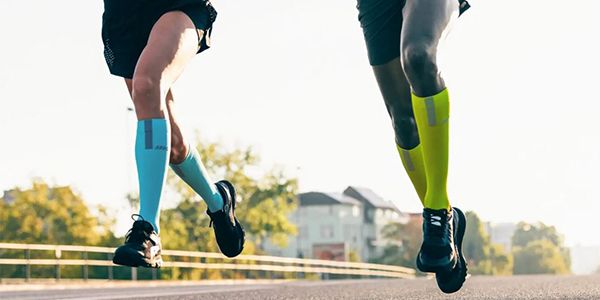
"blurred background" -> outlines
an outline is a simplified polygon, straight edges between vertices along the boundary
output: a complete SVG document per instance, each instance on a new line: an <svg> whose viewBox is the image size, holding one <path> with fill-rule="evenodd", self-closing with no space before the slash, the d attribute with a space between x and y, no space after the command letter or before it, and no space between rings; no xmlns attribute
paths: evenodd
<svg viewBox="0 0 600 300"><path fill-rule="evenodd" d="M405 174L395 148L391 125L369 65L354 2L342 0L267 0L259 2L215 0L219 15L213 34L213 47L196 58L174 88L180 117L190 139L199 148L215 178L228 177L241 187L240 215L250 236L249 254L373 262L411 267L420 242L420 203ZM598 36L600 3L593 0L558 1L554 0L471 0L473 8L460 18L444 45L440 59L451 94L452 108L449 191L453 204L468 212L469 221L465 250L474 274L591 273L600 271L600 236L596 232L600 200L597 171L600 167L600 143L596 119L600 108L595 90L600 65ZM135 118L123 79L110 76L104 62L100 36L102 1L33 1L1 0L0 5L0 92L0 167L0 242L117 246L132 222L129 217L137 208L137 184L133 153ZM185 185L170 177L163 207L163 242L168 249L216 251L203 204ZM183 272L163 275L183 279L201 275ZM2 267L0 277L10 277L21 271ZM17 254L0 250L2 258Z"/></svg>

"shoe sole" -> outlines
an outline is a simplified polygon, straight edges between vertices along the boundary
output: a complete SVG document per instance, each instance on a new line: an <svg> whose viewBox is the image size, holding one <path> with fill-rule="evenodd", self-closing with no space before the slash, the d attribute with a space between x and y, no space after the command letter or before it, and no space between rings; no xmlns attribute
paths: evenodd
<svg viewBox="0 0 600 300"><path fill-rule="evenodd" d="M457 208L453 208L457 213L459 220L457 233L455 237L455 246L458 253L459 259L455 267L450 272L446 271L436 273L436 281L440 289L443 292L448 294L456 292L461 289L466 279L468 269L467 264L462 251L462 244L466 228L466 218L463 212Z"/></svg>
<svg viewBox="0 0 600 300"><path fill-rule="evenodd" d="M131 257L123 257L119 255L115 254L113 258L113 263L119 265L133 267L159 268L162 266L163 262L162 258L156 258L152 260L146 258L140 257L136 259L132 259Z"/></svg>
<svg viewBox="0 0 600 300"><path fill-rule="evenodd" d="M432 263L426 264L422 263L420 253L417 259L417 267L419 271L426 273L435 273L447 271L451 270L455 267L459 260L454 257L451 259L440 259L441 262L437 263Z"/></svg>
<svg viewBox="0 0 600 300"><path fill-rule="evenodd" d="M217 243L222 253L226 256L230 258L236 257L238 255L243 251L245 243L245 234L241 225L237 219L235 216L235 227L238 236L242 236L241 248L236 251L230 253L222 250L220 246L218 240ZM222 180L216 183L221 184L223 188L227 190L231 196L232 204L232 209L235 215L237 195L235 188L232 183L226 180Z"/></svg>

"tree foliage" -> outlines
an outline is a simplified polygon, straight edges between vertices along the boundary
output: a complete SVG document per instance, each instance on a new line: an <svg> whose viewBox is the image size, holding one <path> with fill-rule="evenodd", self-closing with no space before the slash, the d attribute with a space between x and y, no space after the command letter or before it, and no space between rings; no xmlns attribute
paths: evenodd
<svg viewBox="0 0 600 300"><path fill-rule="evenodd" d="M31 189L21 189L17 188L7 192L5 197L0 200L2 206L0 210L0 241L22 243L68 244L99 245L104 241L112 238L111 226L114 221L107 216L105 208L99 207L98 212L103 216L99 218L92 214L83 199L68 186L63 187L51 186L41 181L33 182Z"/></svg>
<svg viewBox="0 0 600 300"><path fill-rule="evenodd" d="M512 264L512 257L506 253L502 246L498 244L491 243L490 238L485 229L482 222L475 212L466 212L467 226L463 243L463 248L464 254L470 265L470 271L474 274L497 275L507 275L511 274Z"/></svg>
<svg viewBox="0 0 600 300"><path fill-rule="evenodd" d="M554 226L548 226L542 223L531 224L524 222L520 222L517 226L517 228L512 238L512 245L516 247L524 247L532 241L542 240L546 240L557 247L561 247L563 242L562 237L558 233Z"/></svg>
<svg viewBox="0 0 600 300"><path fill-rule="evenodd" d="M382 256L374 261L378 263L404 266L416 268L416 258L422 242L422 222L420 217L411 217L407 223L391 223L385 226L382 230L382 236L390 242L388 244L384 249Z"/></svg>
<svg viewBox="0 0 600 300"><path fill-rule="evenodd" d="M483 226L483 224L477 214L471 211L467 211L465 214L467 223L463 245L463 250L466 257L472 262L479 262L485 260L489 255L489 237Z"/></svg>
<svg viewBox="0 0 600 300"><path fill-rule="evenodd" d="M570 268L563 256L561 249L548 240L541 239L530 242L524 247L516 247L514 253L513 252L515 262L513 270L514 274L566 274L570 273Z"/></svg>
<svg viewBox="0 0 600 300"><path fill-rule="evenodd" d="M5 193L4 197L0 199L0 241L12 243L30 243L80 245L114 245L116 240L111 230L114 220L108 216L106 209L99 206L94 216L83 199L68 186L51 186L42 181L35 181L30 188L25 189L15 188ZM0 277L24 277L23 266L14 266L10 265L0 268ZM33 266L32 275L39 277L52 277L56 274L53 266ZM76 266L71 267L63 267L62 274L66 277L82 277L82 269ZM0 258L23 258L25 254L21 251L11 250L0 250ZM52 251L32 251L29 258L39 258L50 259L55 258L56 253ZM90 270L89 274L90 278L102 276L106 278L106 268ZM81 258L79 253L65 252L61 254L62 258ZM114 276L119 276L117 270Z"/></svg>
<svg viewBox="0 0 600 300"><path fill-rule="evenodd" d="M555 226L548 226L542 223L532 224L522 222L518 224L512 239L514 251L513 252L515 264L514 265L514 274L565 274L570 273L570 254L568 248L564 247L562 238L556 230Z"/></svg>

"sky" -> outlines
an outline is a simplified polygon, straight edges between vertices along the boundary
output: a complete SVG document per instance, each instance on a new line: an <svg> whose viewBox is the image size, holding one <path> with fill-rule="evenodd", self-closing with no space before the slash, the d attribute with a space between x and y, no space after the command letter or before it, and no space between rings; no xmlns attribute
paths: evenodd
<svg viewBox="0 0 600 300"><path fill-rule="evenodd" d="M540 221L557 226L569 245L600 245L600 236L596 232L600 201L599 183L600 143L597 120L600 96L596 91L600 61L600 19L596 18L600 2L593 0L471 0L472 8L457 21L440 54L443 75L451 92L451 139L449 192L453 205L476 212L485 220L495 222ZM277 164L299 179L301 191L341 192L348 185L366 186L395 203L404 211L420 211L420 203L405 174L394 145L392 128L368 62L354 1L344 0L289 0L231 1L215 0L219 15L212 36L213 48L197 56L174 87L180 120L191 138L197 130L203 139L222 142L230 147L251 146L262 156L265 170ZM100 38L102 1L0 0L0 142L0 190L29 186L33 177L55 184L72 184L90 204L109 205L123 225L129 223L125 194L137 189L133 152L135 120L123 80L109 74L103 58Z"/></svg>

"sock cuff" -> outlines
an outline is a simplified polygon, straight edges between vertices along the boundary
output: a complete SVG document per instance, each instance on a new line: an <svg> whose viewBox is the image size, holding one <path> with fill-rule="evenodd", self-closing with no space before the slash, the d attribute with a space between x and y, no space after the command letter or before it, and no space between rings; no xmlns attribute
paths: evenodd
<svg viewBox="0 0 600 300"><path fill-rule="evenodd" d="M449 95L448 88L444 88L443 90L436 94L429 96L420 96L416 95L413 91L411 91L412 99L415 100L425 100L429 98L431 98L435 101L436 100L438 101L442 99L449 99Z"/></svg>
<svg viewBox="0 0 600 300"><path fill-rule="evenodd" d="M420 143L415 146L411 148L405 148L401 147L397 142L396 144L397 150L400 151L414 152L418 150L419 149L416 149L421 147L421 143Z"/></svg>
<svg viewBox="0 0 600 300"><path fill-rule="evenodd" d="M188 144L188 151L185 157L182 162L178 163L179 164L170 163L170 166L174 168L180 167L185 164L189 161L191 161L194 156L195 158L197 151L195 147L194 147L190 144Z"/></svg>
<svg viewBox="0 0 600 300"><path fill-rule="evenodd" d="M422 97L416 96L413 92L412 99L413 109L416 115L420 115L426 117L427 123L430 127L435 127L439 125L444 125L448 123L450 114L448 89L446 89L435 95L427 97Z"/></svg>

